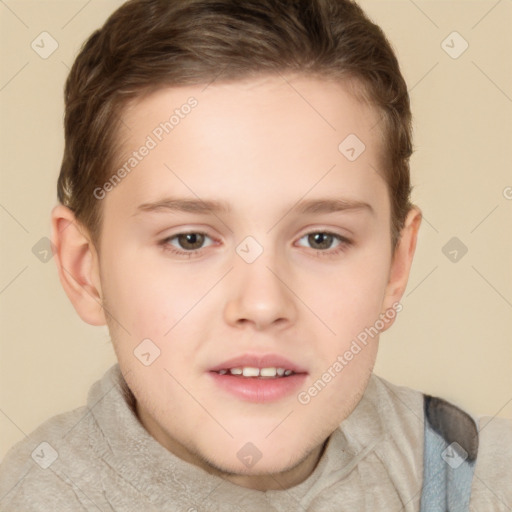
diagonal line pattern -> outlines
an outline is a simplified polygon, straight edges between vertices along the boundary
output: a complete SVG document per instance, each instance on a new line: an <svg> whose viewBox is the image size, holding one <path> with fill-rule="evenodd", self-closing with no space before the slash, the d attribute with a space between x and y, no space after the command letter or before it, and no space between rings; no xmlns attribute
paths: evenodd
<svg viewBox="0 0 512 512"><path fill-rule="evenodd" d="M1 290L0 289L0 294L1 294L17 279L28 267L29 266L25 266L12 280Z"/></svg>
<svg viewBox="0 0 512 512"><path fill-rule="evenodd" d="M408 297L413 291L415 291L418 286L421 285L436 270L437 267L436 267L407 295ZM472 28L475 28L501 2L501 0L498 0L498 2ZM410 90L412 90L413 88L416 87L416 85L418 85L420 81L421 82L437 66L438 63L435 64ZM511 305L509 301L503 297L504 296L499 293L496 289L483 277L482 274L479 273L478 270L474 266L473 269L475 270L475 272L477 272L510 305ZM90 3L91 0L88 1L62 28L64 28L66 25L69 24L75 16L76 17L82 9L83 10L87 6L88 3ZM473 63L510 100L510 98L474 63ZM412 4L415 5L438 28L438 27L435 23L431 18L427 16L424 12L417 6L416 3L413 2L412 0L410 0ZM497 208L497 207L488 214L487 217L484 218L471 232L473 232L488 216L491 215L491 213L493 213L495 209ZM305 98L298 91L296 91L298 95L299 94L316 112L316 109L314 109L314 107L312 107L312 105L307 102L307 100L305 100ZM292 414L293 411L292 411L282 420L281 423L278 424L278 427L282 422L285 421L286 418L291 414ZM0 0L6 7L9 8L9 10L12 10L2 0ZM185 391L187 391L192 398L196 399L184 387ZM277 426L274 428L274 430L271 431L267 436L270 435L275 430L275 428L277 428ZM2 90L14 77L11 78L11 80L9 80L9 82L2 87ZM28 61L22 69L20 69L17 74L27 65L28 65ZM18 275L20 275L23 271L26 270L27 267L25 267L25 269L22 270ZM168 371L169 374L174 380L176 380ZM505 407L511 401L507 402L507 404L505 404L505 406L502 406ZM4 290L1 291L4 291L6 287L9 286L10 283L5 287ZM329 170L328 172L330 172L330 170L332 170L332 168L335 166L331 167L331 169ZM204 295L198 302L204 298ZM177 380L176 382L178 382L178 384L182 385ZM332 127L319 113L317 112ZM487 423L483 428L485 428L485 426L487 426L488 423ZM203 407L204 410L204 407L196 401L200 405ZM215 420L215 418L212 417L216 422L217 420ZM289 84L295 90L295 88ZM186 313L184 316L186 316L186 314L188 314L188 312ZM180 319L177 323L182 320ZM0 412L4 412L0 410ZM205 410L207 413L208 411ZM287 214L285 214L285 217ZM273 229L273 228L275 225L271 229ZM171 329L174 328L174 326ZM499 410L497 414L499 413ZM222 427L222 425L219 424ZM21 431L21 429L18 428ZM323 179L323 177L321 179ZM278 222L280 222L279 220ZM25 229L24 227L23 229ZM228 274L227 273L225 275ZM17 278L18 276L16 276ZM14 279L16 279L15 277ZM207 293L209 293L209 291ZM193 307L195 307L195 305ZM233 436L231 436L232 438ZM283 216L284 219L284 216ZM492 493L492 490L491 490ZM437 232L437 230L436 231Z"/></svg>
<svg viewBox="0 0 512 512"><path fill-rule="evenodd" d="M164 367L164 371L183 389L201 408L220 426L231 438L234 438L234 436L215 418L193 395L165 368Z"/></svg>
<svg viewBox="0 0 512 512"><path fill-rule="evenodd" d="M265 437L267 438L283 423L294 411L295 410L292 410L268 433Z"/></svg>
<svg viewBox="0 0 512 512"><path fill-rule="evenodd" d="M294 295L314 316L318 318L323 325L334 335L336 335L336 333L317 315L299 296L280 278L270 267L266 266L267 269L274 274L275 277L285 285L290 292L294 294Z"/></svg>
<svg viewBox="0 0 512 512"><path fill-rule="evenodd" d="M280 73L278 72L279 75L287 84L289 86L295 91L297 95L302 98L304 102L310 106L323 121L327 124L336 132L336 128L332 125L329 122L300 92Z"/></svg>
<svg viewBox="0 0 512 512"><path fill-rule="evenodd" d="M413 0L409 0L411 4L412 4L429 20L436 28L440 28L439 27L432 19L432 18L427 15Z"/></svg>
<svg viewBox="0 0 512 512"><path fill-rule="evenodd" d="M494 85L510 102L512 102L512 98L505 93L497 84L494 80L487 75L474 61L471 61L474 66Z"/></svg>
<svg viewBox="0 0 512 512"><path fill-rule="evenodd" d="M408 89L408 93L410 94L416 86L420 84L439 64L439 60L412 86Z"/></svg>
<svg viewBox="0 0 512 512"><path fill-rule="evenodd" d="M280 489L280 491L284 491L290 498L294 500L297 505L305 512L307 512L307 510L289 491L290 490L286 488L278 481L274 475L270 474L269 476L271 476L274 481L279 485Z"/></svg>
<svg viewBox="0 0 512 512"><path fill-rule="evenodd" d="M30 61L27 61L9 80L0 88L0 92L18 75L28 66L29 62Z"/></svg>
<svg viewBox="0 0 512 512"><path fill-rule="evenodd" d="M29 233L29 232L14 215L13 215L1 204L0 203L0 208L1 208L18 224L28 235Z"/></svg>
<svg viewBox="0 0 512 512"><path fill-rule="evenodd" d="M509 511L512 511L512 507L511 507L502 500L494 491L494 490L489 487L485 481L480 478L476 472L475 471L474 478L475 478L479 480L493 495L496 498L504 505L508 508Z"/></svg>
<svg viewBox="0 0 512 512"><path fill-rule="evenodd" d="M435 232L439 234L439 232L433 224L422 214L422 218Z"/></svg>
<svg viewBox="0 0 512 512"><path fill-rule="evenodd" d="M418 490L406 501L402 502L402 506L399 508L401 509L396 512L404 512L404 511L409 503L410 503L414 500L418 500L418 504L421 497L422 487L420 486Z"/></svg>
<svg viewBox="0 0 512 512"><path fill-rule="evenodd" d="M183 179L177 175L175 171L171 169L168 165L164 163L164 165L168 170L174 174L177 179L187 188L201 201L203 201L203 200L189 185L185 183ZM232 233L232 230L226 225L222 219L215 214L214 214L217 219Z"/></svg>
<svg viewBox="0 0 512 512"><path fill-rule="evenodd" d="M414 493L408 500L408 501L403 502L403 504L401 508L396 512L404 512L402 511L406 510L406 506L414 500L418 500L421 496L422 490L422 488L421 485L417 492Z"/></svg>
<svg viewBox="0 0 512 512"><path fill-rule="evenodd" d="M70 481L69 482L63 479L61 475L50 466L49 469L53 472L55 476L61 480L66 486L69 486L69 483L70 482L71 482L74 487L84 494L89 501L95 506L95 508L101 512L103 512L101 508L96 504L82 488L76 484L76 482L71 479L68 474L61 470L63 469L58 470Z"/></svg>
<svg viewBox="0 0 512 512"><path fill-rule="evenodd" d="M489 15L491 11L492 11L496 8L498 4L500 4L502 0L498 0L480 19L470 28L473 29Z"/></svg>
<svg viewBox="0 0 512 512"><path fill-rule="evenodd" d="M79 14L91 1L92 0L88 0L70 19L60 28L63 29Z"/></svg>
<svg viewBox="0 0 512 512"><path fill-rule="evenodd" d="M205 90L217 80L225 70L227 67L227 65L226 65L221 68L221 69L214 77L211 81L207 83L203 89L202 88L201 93L205 92Z"/></svg>
<svg viewBox="0 0 512 512"><path fill-rule="evenodd" d="M109 394L116 386L115 384L101 397L100 397L88 411L88 412L81 417L62 437L63 440L69 435L80 422L90 414L91 410ZM31 467L19 480L4 496L0 497L0 502L6 498L26 477L32 469ZM99 510L101 510L96 504L70 477L61 470L59 471L65 475L67 479L89 499L95 506ZM61 475L57 472L50 465L49 469L68 486L68 482L62 479ZM19 429L27 438L31 437L26 434L0 409L0 411ZM132 370L128 370L124 376L128 374Z"/></svg>
<svg viewBox="0 0 512 512"><path fill-rule="evenodd" d="M118 386L115 382L109 389L109 390L104 393L92 406L93 407L89 407L87 412L61 437L64 439L70 434L72 430L74 430L79 423L84 419L89 416L91 412L96 406L98 404L115 388ZM128 370L124 375L123 373L123 378L131 372L131 370Z"/></svg>
<svg viewBox="0 0 512 512"><path fill-rule="evenodd" d="M512 303L498 291L496 287L491 284L478 270L472 265L473 270L493 289L510 307L512 307Z"/></svg>
<svg viewBox="0 0 512 512"><path fill-rule="evenodd" d="M102 303L89 293L89 291L82 284L78 282L72 274L62 265L61 266L62 268L75 282L77 284L100 306L112 319L116 321L116 323L130 336L132 335L131 334L105 307Z"/></svg>
<svg viewBox="0 0 512 512"><path fill-rule="evenodd" d="M300 202L306 195L310 193L312 189L318 185L332 170L336 165L337 164L333 164L330 168L316 183L312 185L308 191L300 198L295 203L280 219L275 222L267 232L267 234L278 224L282 221L282 219L288 215L293 209L296 205L300 203Z"/></svg>
<svg viewBox="0 0 512 512"><path fill-rule="evenodd" d="M4 5L27 29L30 27L13 11L13 9L6 4L4 0L0 0L0 3Z"/></svg>
<svg viewBox="0 0 512 512"><path fill-rule="evenodd" d="M382 382L389 392L394 395L395 398L406 407L408 408L410 412L414 414L418 419L418 420L422 421L422 418L417 415L415 411L394 392L394 391L386 382L382 381Z"/></svg>
<svg viewBox="0 0 512 512"><path fill-rule="evenodd" d="M479 432L480 432L490 424L505 407L507 407L508 404L512 402L512 398L511 398L488 420L480 429Z"/></svg>
<svg viewBox="0 0 512 512"><path fill-rule="evenodd" d="M214 492L226 481L224 477L221 475L217 475L221 477L223 481L219 482L218 485L214 486L210 492L201 500L201 504L209 498L213 492Z"/></svg>
<svg viewBox="0 0 512 512"><path fill-rule="evenodd" d="M167 336L172 329L180 322L182 321L184 317L190 313L205 296L209 294L214 287L234 268L232 266L222 277L218 279L202 297L173 325L163 336Z"/></svg>
<svg viewBox="0 0 512 512"><path fill-rule="evenodd" d="M474 227L470 232L470 234L474 232L492 213L499 207L499 204L498 204Z"/></svg>
<svg viewBox="0 0 512 512"><path fill-rule="evenodd" d="M19 486L31 471L32 471L33 467L30 467L21 477L15 485L10 489L2 496L0 496L0 503L13 491Z"/></svg>
<svg viewBox="0 0 512 512"><path fill-rule="evenodd" d="M1 409L0 408L0 413L2 413L8 421L9 421L27 438L29 437L7 414Z"/></svg>
<svg viewBox="0 0 512 512"><path fill-rule="evenodd" d="M438 265L437 265L416 285L406 296L406 297L410 296L430 275L438 268Z"/></svg>

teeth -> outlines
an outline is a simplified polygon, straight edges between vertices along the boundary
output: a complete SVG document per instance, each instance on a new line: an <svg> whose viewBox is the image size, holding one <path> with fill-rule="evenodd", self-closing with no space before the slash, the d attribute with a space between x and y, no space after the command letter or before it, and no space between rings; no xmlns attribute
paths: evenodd
<svg viewBox="0 0 512 512"><path fill-rule="evenodd" d="M276 368L274 367L270 367L272 368L262 368L259 372L261 376L266 377L275 377L277 372Z"/></svg>
<svg viewBox="0 0 512 512"><path fill-rule="evenodd" d="M243 370L243 376L246 377L255 377L259 376L260 372L261 371L257 368L249 367L244 367Z"/></svg>
<svg viewBox="0 0 512 512"><path fill-rule="evenodd" d="M242 375L245 377L279 377L292 375L294 371L281 368L271 367L261 368L261 369L253 367L238 367L236 368L232 368L228 370L221 370L217 373L224 375L228 373L228 372L232 375Z"/></svg>

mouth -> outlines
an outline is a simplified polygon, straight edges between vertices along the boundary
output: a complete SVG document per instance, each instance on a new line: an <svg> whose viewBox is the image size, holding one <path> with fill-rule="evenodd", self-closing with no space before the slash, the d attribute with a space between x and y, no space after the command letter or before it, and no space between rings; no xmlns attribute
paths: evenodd
<svg viewBox="0 0 512 512"><path fill-rule="evenodd" d="M292 375L296 375L296 373L292 370L280 367L269 367L261 368L248 366L246 367L238 367L226 369L222 369L213 373L217 373L220 375L231 375L246 378L251 378L272 379L288 377Z"/></svg>
<svg viewBox="0 0 512 512"><path fill-rule="evenodd" d="M275 355L265 355L261 356L251 355L244 355L224 362L212 368L208 372L216 383L222 390L239 399L250 402L259 403L278 401L292 394L304 381L308 373L305 369L283 357Z"/></svg>

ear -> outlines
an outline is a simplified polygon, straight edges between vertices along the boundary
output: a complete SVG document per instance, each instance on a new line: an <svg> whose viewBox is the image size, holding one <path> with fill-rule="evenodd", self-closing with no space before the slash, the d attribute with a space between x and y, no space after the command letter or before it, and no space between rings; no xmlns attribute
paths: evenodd
<svg viewBox="0 0 512 512"><path fill-rule="evenodd" d="M415 251L419 229L421 224L422 216L421 210L417 207L413 206L407 216L401 234L399 241L394 251L389 276L388 282L383 303L383 313L387 310L392 308L399 312L397 305L400 301L406 288ZM395 316L391 319L387 317L390 321L386 323L385 330L393 324Z"/></svg>
<svg viewBox="0 0 512 512"><path fill-rule="evenodd" d="M54 246L54 257L57 264L60 281L68 297L79 315L86 323L97 326L107 324L102 305L102 297L99 273L99 262L96 250L85 229L79 223L70 209L62 205L57 205L52 211L51 217L52 231L52 242Z"/></svg>

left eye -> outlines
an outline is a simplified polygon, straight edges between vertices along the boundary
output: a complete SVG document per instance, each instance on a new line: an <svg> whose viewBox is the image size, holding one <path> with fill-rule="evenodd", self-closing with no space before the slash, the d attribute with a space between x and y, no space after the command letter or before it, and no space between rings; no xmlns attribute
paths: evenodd
<svg viewBox="0 0 512 512"><path fill-rule="evenodd" d="M311 248L319 250L327 250L332 248L333 241L338 241L338 245L344 243L345 239L339 235L333 233L325 232L314 232L316 233L311 233L304 236L299 240L299 242L307 238L307 243L311 244Z"/></svg>

